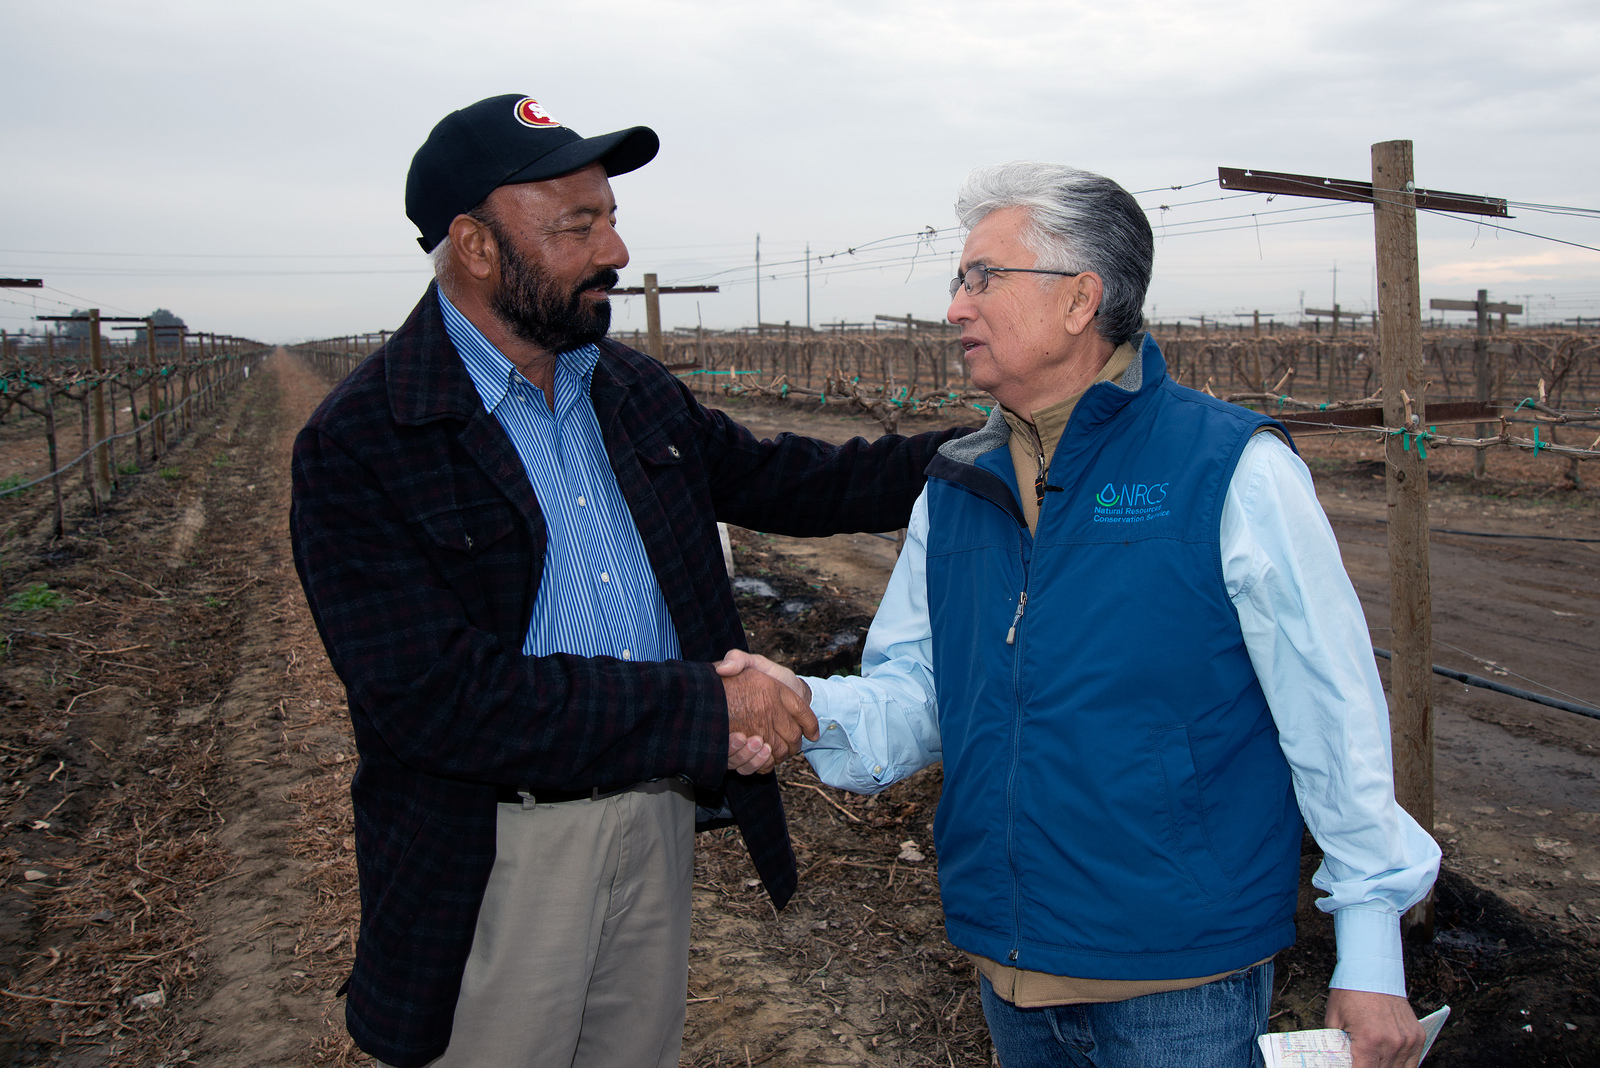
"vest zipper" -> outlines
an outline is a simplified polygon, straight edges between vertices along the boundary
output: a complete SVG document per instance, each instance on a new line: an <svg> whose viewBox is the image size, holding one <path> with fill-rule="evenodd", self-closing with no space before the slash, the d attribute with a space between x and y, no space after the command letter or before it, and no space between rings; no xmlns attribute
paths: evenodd
<svg viewBox="0 0 1600 1068"><path fill-rule="evenodd" d="M1011 891L1013 918L1012 945L1008 954L1008 961L1014 963L1018 960L1021 922L1020 878L1017 868L1014 833L1016 782L1020 758L1022 709L1020 698L1020 679L1021 655L1014 639L1024 613L1028 595L1027 590L1031 574L1028 530L1024 527L1019 530L1019 553L1023 570L1023 589L1019 594L1017 609L1005 642L1014 648L1013 658L1012 713L1012 751L1006 787L1006 838L1007 858L1011 873Z"/></svg>
<svg viewBox="0 0 1600 1068"><path fill-rule="evenodd" d="M1014 645L1017 628L1024 613L1028 595L1025 588L1020 594L1016 611L1006 638L1006 645Z"/></svg>

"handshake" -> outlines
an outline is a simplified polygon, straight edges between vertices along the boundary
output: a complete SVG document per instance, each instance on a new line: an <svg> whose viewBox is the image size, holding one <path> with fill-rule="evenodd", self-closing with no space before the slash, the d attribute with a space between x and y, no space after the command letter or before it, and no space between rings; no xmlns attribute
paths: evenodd
<svg viewBox="0 0 1600 1068"><path fill-rule="evenodd" d="M795 674L762 656L734 649L713 666L723 680L728 707L729 731L728 769L743 775L770 772L777 764L799 753L801 736L814 741L819 737L818 721L810 709L811 691Z"/></svg>

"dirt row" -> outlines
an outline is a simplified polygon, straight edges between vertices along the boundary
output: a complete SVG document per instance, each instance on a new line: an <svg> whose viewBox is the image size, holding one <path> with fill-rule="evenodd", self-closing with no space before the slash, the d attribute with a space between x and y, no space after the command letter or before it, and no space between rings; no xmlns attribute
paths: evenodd
<svg viewBox="0 0 1600 1068"><path fill-rule="evenodd" d="M0 571L5 643L0 685L0 1065L370 1064L344 1037L338 988L353 952L356 914L347 786L355 762L340 692L307 617L287 549L288 445L329 384L282 352L156 465L144 461L98 518L75 496L69 538L49 540L37 491L0 502L0 521L13 531ZM684 1064L989 1064L992 1058L968 963L944 940L930 827L942 779L935 767L871 800L830 790L797 761L780 772L802 869L801 892L781 915L770 909L735 834L700 837ZM1595 926L1600 922L1600 800L1592 771L1600 725L1444 682L1439 685L1439 829L1448 859L1439 894L1440 939L1408 957L1418 1008L1449 1001L1457 1013L1434 1058L1441 1064L1575 1064L1600 1062ZM1538 542L1439 534L1434 545L1436 633L1467 669L1599 698L1596 555L1584 542ZM810 672L849 670L894 556L894 541L862 535L809 542L737 533L740 606L756 648ZM1596 537L1596 498L1510 456L1491 461L1491 482L1465 487L1447 459L1438 465L1436 525L1490 532ZM1306 448L1376 635L1386 623L1381 486L1358 442ZM1332 955L1329 927L1304 896L1301 944L1281 957L1274 1026L1315 1026ZM764 434L791 428L838 440L870 429L856 420L729 402L737 417Z"/></svg>

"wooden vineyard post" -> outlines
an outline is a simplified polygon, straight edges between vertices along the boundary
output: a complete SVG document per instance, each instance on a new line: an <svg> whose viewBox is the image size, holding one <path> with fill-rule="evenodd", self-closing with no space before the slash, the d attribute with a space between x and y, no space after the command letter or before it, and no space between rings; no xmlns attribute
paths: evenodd
<svg viewBox="0 0 1600 1068"><path fill-rule="evenodd" d="M148 395L149 419L152 453L152 460L159 460L165 450L165 441L164 428L160 420L158 359L155 320L147 318L147 350L150 375Z"/></svg>
<svg viewBox="0 0 1600 1068"><path fill-rule="evenodd" d="M1489 399L1490 371L1488 355L1488 290L1479 289L1476 301L1477 325L1474 347L1475 400L1486 403ZM1486 450L1477 449L1474 456L1474 479L1483 479L1486 473ZM1487 424L1476 424L1475 436L1479 438L1487 437L1489 429Z"/></svg>
<svg viewBox="0 0 1600 1068"><path fill-rule="evenodd" d="M80 464L85 490L90 499L92 509L97 516L100 512L100 498L97 491L91 444L91 416L90 391L86 388L78 396L80 411L80 453L82 457Z"/></svg>
<svg viewBox="0 0 1600 1068"><path fill-rule="evenodd" d="M1428 833L1432 834L1434 802L1433 688L1431 662L1431 591L1426 464L1419 441L1406 435L1390 435L1386 441L1386 476L1393 653L1390 666L1391 724L1397 800ZM1422 375L1420 299L1412 141L1381 142L1372 147L1372 185L1375 220L1381 366L1385 425L1415 432L1426 430ZM1402 928L1427 940L1433 937L1434 909L1432 892L1403 917Z"/></svg>
<svg viewBox="0 0 1600 1068"><path fill-rule="evenodd" d="M913 337L914 321L911 314L907 312L905 343L906 377L908 394L915 391L917 374L917 363L913 345Z"/></svg>
<svg viewBox="0 0 1600 1068"><path fill-rule="evenodd" d="M171 428L174 439L179 438L183 432L186 409L181 407L178 383L168 374L166 393L168 408L171 418ZM186 366L187 350L187 330L185 326L179 326L176 331L176 339L173 368L175 372L183 374ZM186 373L183 381L187 384Z"/></svg>
<svg viewBox="0 0 1600 1068"><path fill-rule="evenodd" d="M60 471L58 467L58 446L54 413L54 393L47 382L44 388L44 414L49 462L54 499L54 536L58 539L64 537L64 510ZM54 372L54 334L46 333L46 378Z"/></svg>
<svg viewBox="0 0 1600 1068"><path fill-rule="evenodd" d="M143 428L139 418L138 385L136 374L136 361L132 352L133 342L129 342L127 354L127 364L129 375L127 386L130 404L130 419L134 432L134 450L133 457L136 464L142 462L144 457L143 444Z"/></svg>
<svg viewBox="0 0 1600 1068"><path fill-rule="evenodd" d="M100 317L98 309L89 309L88 314L89 318L91 370L96 377L92 389L94 447L94 469L97 494L100 501L109 500L111 489L111 477L107 436L107 418L104 387L100 377L104 372L100 332Z"/></svg>
<svg viewBox="0 0 1600 1068"><path fill-rule="evenodd" d="M648 273L644 275L644 292L647 322L647 350L649 355L659 361L663 360L660 313L658 274Z"/></svg>
<svg viewBox="0 0 1600 1068"><path fill-rule="evenodd" d="M1498 311L1503 315L1508 312L1519 314L1523 311L1521 305L1489 303L1487 290L1479 290L1476 299L1471 301L1435 298L1430 301L1429 309L1442 310L1475 311L1477 328L1474 344L1473 370L1475 379L1475 399L1486 405L1491 395L1491 385L1494 379L1489 360L1488 334L1489 314ZM1477 450L1474 461L1474 478L1482 478L1485 474L1485 450ZM1478 423L1475 428L1475 436L1481 439L1490 435L1490 424Z"/></svg>
<svg viewBox="0 0 1600 1068"><path fill-rule="evenodd" d="M183 368L183 377L180 404L183 411L183 422L186 429L194 426L194 412L188 403L191 395L191 378L195 368L204 357L203 334L196 332L196 350L195 365L188 363L186 351L180 354L180 358Z"/></svg>
<svg viewBox="0 0 1600 1068"><path fill-rule="evenodd" d="M1416 188L1411 141L1392 141L1372 146L1372 182L1233 168L1218 168L1219 185L1225 189L1374 204L1379 298L1379 337L1385 426L1403 428L1408 434L1387 437L1386 457L1393 655L1391 661L1391 722L1397 799L1430 834L1433 826L1433 777L1431 619L1426 466L1413 433L1426 429L1422 383L1421 326L1416 229L1416 209L1508 218L1505 199ZM1402 926L1431 939L1433 931L1432 894L1407 913ZM1334 351L1329 358L1330 401L1336 368L1343 359Z"/></svg>
<svg viewBox="0 0 1600 1068"><path fill-rule="evenodd" d="M612 295L644 295L646 299L647 333L646 352L659 361L663 361L664 349L661 334L659 297L663 294L714 293L719 291L717 286L659 286L657 274L645 274L643 287L618 287L607 290ZM358 362L358 358L351 361L351 368ZM758 337L762 328L758 321ZM635 330L635 345L639 334Z"/></svg>

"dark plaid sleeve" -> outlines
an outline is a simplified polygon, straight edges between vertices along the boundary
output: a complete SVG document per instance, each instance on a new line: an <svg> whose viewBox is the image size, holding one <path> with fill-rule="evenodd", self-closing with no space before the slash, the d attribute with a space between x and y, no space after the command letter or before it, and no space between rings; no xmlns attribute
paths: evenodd
<svg viewBox="0 0 1600 1068"><path fill-rule="evenodd" d="M761 442L721 411L702 408L700 422L703 443L715 459L708 467L719 520L753 529L799 537L819 537L851 532L893 530L906 526L914 503L925 482L925 469L942 443L972 431L966 428L945 429L910 437L885 435L872 442L858 436L839 446L788 433Z"/></svg>

